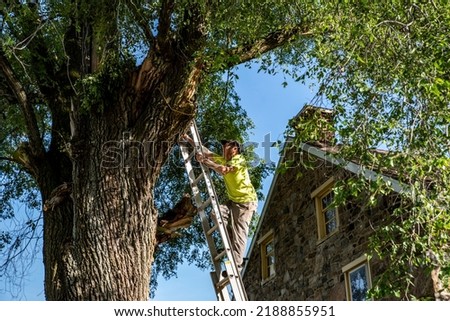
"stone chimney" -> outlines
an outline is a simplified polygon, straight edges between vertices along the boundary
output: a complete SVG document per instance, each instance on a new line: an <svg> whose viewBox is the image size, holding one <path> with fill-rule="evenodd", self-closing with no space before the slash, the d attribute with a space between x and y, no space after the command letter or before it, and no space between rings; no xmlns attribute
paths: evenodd
<svg viewBox="0 0 450 321"><path fill-rule="evenodd" d="M298 136L302 142L318 143L329 145L333 145L335 136L334 123L334 110L310 105L305 105L297 115L289 121L289 125L297 137Z"/></svg>

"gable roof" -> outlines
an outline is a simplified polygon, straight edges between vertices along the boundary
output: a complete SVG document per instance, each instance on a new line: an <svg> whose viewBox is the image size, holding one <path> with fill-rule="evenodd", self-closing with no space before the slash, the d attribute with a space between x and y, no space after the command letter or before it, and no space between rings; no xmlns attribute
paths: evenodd
<svg viewBox="0 0 450 321"><path fill-rule="evenodd" d="M365 168L356 162L348 161L333 156L333 152L336 152L336 147L332 147L325 144L301 143L300 146L301 150L311 155L335 165L339 166L344 169L357 175L362 175L368 180L374 180L378 178L382 179L391 186L393 191L397 193L401 193L405 192L405 188L401 185L399 181L393 178L376 172L370 169ZM281 174L277 170L272 181L265 201L263 207L254 236L258 235L260 229L266 213L274 189L277 183L278 178ZM252 252L257 240L253 236L248 250L248 254ZM285 156L284 153L278 162L277 169L283 163ZM243 274L245 274L246 268L246 264L243 270Z"/></svg>

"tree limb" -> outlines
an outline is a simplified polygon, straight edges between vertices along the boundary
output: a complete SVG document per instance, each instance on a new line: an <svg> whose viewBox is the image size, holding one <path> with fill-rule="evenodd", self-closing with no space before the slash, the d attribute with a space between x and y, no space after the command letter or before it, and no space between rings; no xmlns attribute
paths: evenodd
<svg viewBox="0 0 450 321"><path fill-rule="evenodd" d="M46 200L43 207L44 212L53 211L55 207L59 206L61 204L71 197L73 185L72 183L64 182L64 183L55 188L51 193L49 199Z"/></svg>
<svg viewBox="0 0 450 321"><path fill-rule="evenodd" d="M171 238L179 236L177 232L180 229L189 227L192 223L193 218L197 213L197 209L192 202L190 194L184 194L181 200L171 209L158 218L157 239L158 244L165 242Z"/></svg>
<svg viewBox="0 0 450 321"><path fill-rule="evenodd" d="M227 51L226 67L227 69L258 57L267 52L283 45L291 41L298 36L309 36L313 34L304 26L295 25L297 26L284 28L270 33L265 37L257 40L253 43L231 49Z"/></svg>
<svg viewBox="0 0 450 321"><path fill-rule="evenodd" d="M42 141L35 114L33 109L30 103L27 98L27 94L19 81L15 76L12 67L6 58L3 51L0 51L0 69L8 83L17 100L19 104L24 117L28 136L33 154L40 155L44 153L44 149Z"/></svg>
<svg viewBox="0 0 450 321"><path fill-rule="evenodd" d="M159 15L158 34L158 44L161 48L160 49L164 48L168 42L169 38L168 37L170 30L171 20L171 16L173 12L174 8L174 0L163 0L161 6Z"/></svg>

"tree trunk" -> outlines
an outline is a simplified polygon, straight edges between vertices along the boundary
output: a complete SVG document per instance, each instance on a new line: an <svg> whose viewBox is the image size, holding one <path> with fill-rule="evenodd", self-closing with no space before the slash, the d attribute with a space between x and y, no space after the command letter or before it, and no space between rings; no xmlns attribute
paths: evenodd
<svg viewBox="0 0 450 321"><path fill-rule="evenodd" d="M83 148L74 160L73 177L73 233L71 241L65 244L64 262L66 291L56 299L71 300L147 300L149 295L150 273L154 250L157 221L157 213L154 207L152 192L162 165L168 153L168 143L163 141L161 133L165 129L155 126L162 121L168 121L163 114L155 114L147 121L148 127L139 134L135 129L128 130L120 120L124 117L115 113L84 119L79 129L85 133L81 136ZM125 111L127 106L121 106L120 110Z"/></svg>
<svg viewBox="0 0 450 321"><path fill-rule="evenodd" d="M148 298L151 265L155 240L156 212L153 206L152 193L159 167L144 169L131 164L128 169L124 163L113 169L102 165L102 145L97 143L89 150L89 154L76 162L74 172L74 229L73 240L66 257L69 287L68 299L75 300L144 300ZM104 128L100 125L95 134L101 136Z"/></svg>
<svg viewBox="0 0 450 321"><path fill-rule="evenodd" d="M64 110L71 110L70 125L71 134L70 143L70 175L54 175L52 167L62 167L61 152L47 156L46 162L37 175L45 204L44 219L44 254L46 299L51 300L148 300L151 266L156 243L157 215L153 200L153 190L162 166L179 135L188 125L195 115L194 98L204 66L194 55L203 44L204 35L201 31L202 21L190 18L192 25L188 24L183 32L189 41L176 41L167 35L162 25L161 35L155 40L155 46L136 70L121 70L123 82L112 89L105 83L102 88L93 88L104 95L97 102L93 101L89 109L80 109L83 91L77 94L70 92L64 100L68 105ZM88 66L88 61L93 70L79 70L80 74L88 74L96 69L95 46L91 43L83 43L84 49L91 54L82 66ZM65 182L70 183L71 191L63 202L52 194ZM76 45L71 56L75 62L83 51ZM83 34L95 35L87 23ZM107 95L103 94L105 90L114 91ZM52 146L58 151L62 146ZM69 121L64 117L64 125Z"/></svg>
<svg viewBox="0 0 450 321"><path fill-rule="evenodd" d="M179 135L193 117L194 104L192 100L199 74L180 68L173 68L170 73L162 73L160 68L157 73L147 70L152 79L164 74L158 85L158 90L146 95L136 93L133 89L125 90L116 104L99 113L92 110L89 114L75 113L74 120L76 128L73 134L71 145L73 167L71 200L58 208L61 213L54 224L46 226L48 244L53 243L45 252L46 278L46 295L48 300L148 300L151 269L156 242L157 214L153 200L153 190L162 166ZM172 97L176 108L168 108L168 97ZM65 220L64 215L71 216L72 223L57 223ZM70 235L59 231L67 231L67 227L71 228ZM48 241L53 237L60 243ZM183 108L183 112L176 112L177 108ZM177 83L172 79L181 79Z"/></svg>

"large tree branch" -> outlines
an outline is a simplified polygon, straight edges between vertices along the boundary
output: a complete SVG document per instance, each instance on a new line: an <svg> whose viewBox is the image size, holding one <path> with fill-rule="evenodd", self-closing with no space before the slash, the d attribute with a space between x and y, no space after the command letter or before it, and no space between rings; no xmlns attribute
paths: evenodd
<svg viewBox="0 0 450 321"><path fill-rule="evenodd" d="M172 72L176 71L180 76L179 82L185 84L183 77L187 81L196 81L203 68L202 62L196 59L193 68L190 64L193 60L194 52L201 51L206 39L205 16L198 4L194 2L189 4L184 10L183 16L177 30L171 30L170 26L172 22L171 19L175 5L173 0L165 0L161 5L159 20L158 33L156 41L156 47L153 55L148 54L138 71L134 75L134 87L137 92L142 90L146 91L158 89L159 92L164 91L157 87L160 80L167 76L167 72ZM151 81L149 81L149 75L153 75ZM185 90L180 90L183 94ZM159 63L155 63L158 59Z"/></svg>
<svg viewBox="0 0 450 321"><path fill-rule="evenodd" d="M20 82L16 77L9 62L4 55L3 51L0 51L0 69L4 76L7 82L15 96L20 106L25 122L27 130L27 134L30 142L32 151L34 155L40 155L44 153L44 149L42 141L35 114L31 104L28 99L25 91Z"/></svg>
<svg viewBox="0 0 450 321"><path fill-rule="evenodd" d="M169 210L161 216L158 217L158 226L156 238L158 244L165 242L174 237L180 236L177 231L182 228L186 228L190 226L194 217L197 213L197 208L193 204L191 199L190 194L184 194L182 198L174 207L175 208Z"/></svg>
<svg viewBox="0 0 450 321"><path fill-rule="evenodd" d="M258 57L265 53L270 51L287 43L300 36L311 36L312 32L307 27L298 25L292 27L288 27L269 33L266 37L259 39L252 43L229 49L226 54L226 67L227 69Z"/></svg>
<svg viewBox="0 0 450 321"><path fill-rule="evenodd" d="M174 0L162 0L159 16L158 31L158 45L160 50L163 52L169 42L170 27L171 23L171 18L174 8Z"/></svg>
<svg viewBox="0 0 450 321"><path fill-rule="evenodd" d="M203 12L198 3L193 2L189 6L185 8L183 17L184 23L180 27L179 31L178 46L181 50L181 52L189 61L196 51L200 50L204 45L206 40L206 23L209 13L210 12Z"/></svg>

